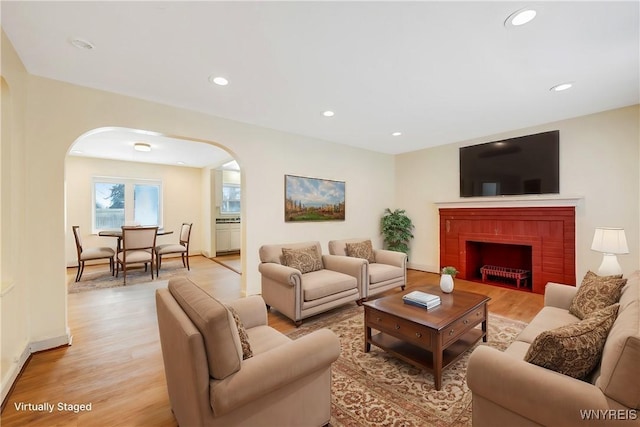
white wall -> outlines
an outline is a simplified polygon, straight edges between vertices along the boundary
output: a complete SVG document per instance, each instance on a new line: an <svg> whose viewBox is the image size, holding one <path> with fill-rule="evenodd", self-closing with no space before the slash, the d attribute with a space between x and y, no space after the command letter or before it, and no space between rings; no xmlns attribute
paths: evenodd
<svg viewBox="0 0 640 427"><path fill-rule="evenodd" d="M625 229L630 251L630 255L621 255L617 258L626 274L640 268L640 168L638 159L640 155L640 109L638 105L519 130L408 153L396 157L396 206L406 209L416 226L415 237L411 245L410 262L414 267L429 271L439 271L439 216L437 202L460 202L459 191L459 147L541 132L556 129L560 129L560 197L580 196L576 212L576 274L579 282L588 269L597 270L603 256L589 249L596 226L619 226ZM535 196L530 201L521 203L538 203ZM557 201L548 201L550 206Z"/></svg>
<svg viewBox="0 0 640 427"><path fill-rule="evenodd" d="M0 147L0 234L1 238L0 267L0 334L1 338L0 349L1 396L3 400L29 354L30 332L29 288L26 279L26 258L19 255L24 254L25 246L22 238L26 225L23 213L26 208L26 178L24 173L25 161L25 139L24 122L26 114L26 99L27 81L26 72L13 47L5 44L6 36L2 31L1 63L2 67L1 89L2 103L2 115Z"/></svg>
<svg viewBox="0 0 640 427"><path fill-rule="evenodd" d="M165 230L172 230L173 234L158 237L158 244L177 242L179 238L179 230L183 222L193 223L193 232L190 243L190 254L198 254L202 251L201 238L202 234L194 231L202 228L203 223L202 170L197 168L87 158L74 156L67 156L65 181L66 187L66 266L77 266L77 258L74 239L71 229L71 225L79 225L84 245L88 247L105 246L115 247L115 239L92 235L92 181L95 176L141 179L156 179L161 181L163 186L163 223Z"/></svg>

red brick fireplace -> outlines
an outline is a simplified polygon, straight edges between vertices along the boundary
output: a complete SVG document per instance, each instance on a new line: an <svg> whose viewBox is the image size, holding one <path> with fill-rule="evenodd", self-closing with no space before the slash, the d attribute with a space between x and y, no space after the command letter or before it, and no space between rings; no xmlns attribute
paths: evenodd
<svg viewBox="0 0 640 427"><path fill-rule="evenodd" d="M546 283L550 281L575 285L575 207L512 207L507 208L440 208L440 266L454 265L459 271L458 278L482 282L481 266L489 265L530 272L526 289L543 295ZM508 280L502 282L509 287ZM513 281L514 289L517 282Z"/></svg>

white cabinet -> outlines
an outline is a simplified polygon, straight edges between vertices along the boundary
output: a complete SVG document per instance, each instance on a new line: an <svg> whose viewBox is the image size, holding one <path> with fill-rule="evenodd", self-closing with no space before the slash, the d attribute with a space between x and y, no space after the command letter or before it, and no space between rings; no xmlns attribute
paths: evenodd
<svg viewBox="0 0 640 427"><path fill-rule="evenodd" d="M216 252L222 252L239 251L241 247L241 223L218 223L216 226Z"/></svg>
<svg viewBox="0 0 640 427"><path fill-rule="evenodd" d="M230 227L230 250L236 251L237 250L239 251L241 247L241 237L240 224L231 224L231 225L236 227Z"/></svg>

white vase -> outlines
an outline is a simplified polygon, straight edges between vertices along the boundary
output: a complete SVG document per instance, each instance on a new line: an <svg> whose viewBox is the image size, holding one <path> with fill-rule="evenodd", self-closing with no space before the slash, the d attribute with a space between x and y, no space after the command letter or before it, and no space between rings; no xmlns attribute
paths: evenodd
<svg viewBox="0 0 640 427"><path fill-rule="evenodd" d="M453 291L454 287L454 281L452 275L446 274L442 274L440 280L440 286L441 290L445 293L450 293Z"/></svg>

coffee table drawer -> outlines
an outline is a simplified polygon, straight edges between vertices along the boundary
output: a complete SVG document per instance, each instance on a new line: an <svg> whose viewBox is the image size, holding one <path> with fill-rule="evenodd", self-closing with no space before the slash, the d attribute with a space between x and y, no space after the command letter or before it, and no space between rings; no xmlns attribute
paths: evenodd
<svg viewBox="0 0 640 427"><path fill-rule="evenodd" d="M369 326L382 332L387 333L395 337L420 346L424 348L430 348L431 344L431 335L430 330L426 327L385 313L375 312L371 312L370 317Z"/></svg>
<svg viewBox="0 0 640 427"><path fill-rule="evenodd" d="M442 332L443 334L443 342L444 346L458 339L462 335L476 326L485 320L485 311L484 307L481 307L463 317L452 324Z"/></svg>

